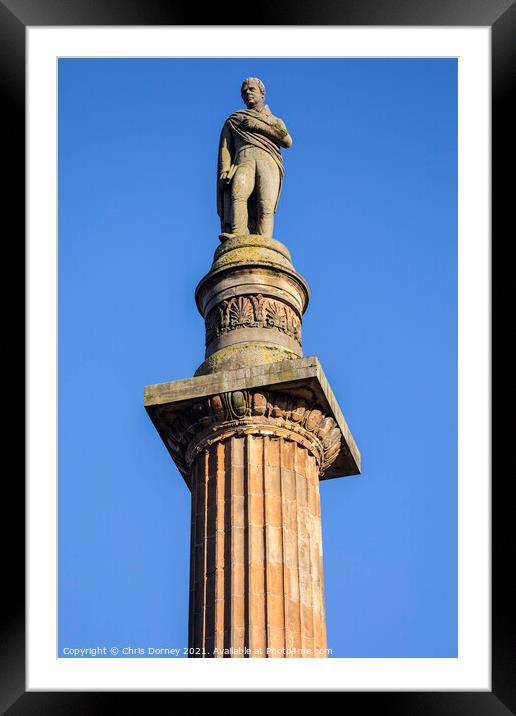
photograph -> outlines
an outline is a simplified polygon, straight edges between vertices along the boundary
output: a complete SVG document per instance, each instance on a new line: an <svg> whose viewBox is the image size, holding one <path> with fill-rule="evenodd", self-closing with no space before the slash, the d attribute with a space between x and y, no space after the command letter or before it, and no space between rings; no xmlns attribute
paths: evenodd
<svg viewBox="0 0 516 716"><path fill-rule="evenodd" d="M458 654L457 432L458 248L458 58L144 58L62 57L57 62L58 267L58 658L456 658Z"/></svg>
<svg viewBox="0 0 516 716"><path fill-rule="evenodd" d="M26 238L26 482L6 482L14 523L8 556L11 581L1 641L0 711L11 716L112 711L127 697L145 711L177 691L338 691L348 707L406 716L508 716L515 707L511 654L513 622L507 566L511 552L508 487L492 465L491 388L491 238L507 234L508 191L501 169L509 165L511 33L516 17L515 0L496 0L488 7L382 3L315 7L295 15L263 10L262 23L225 26L189 22L191 11L153 2L54 5L52 0L0 0L2 63L13 171L5 200L10 213L24 219Z"/></svg>

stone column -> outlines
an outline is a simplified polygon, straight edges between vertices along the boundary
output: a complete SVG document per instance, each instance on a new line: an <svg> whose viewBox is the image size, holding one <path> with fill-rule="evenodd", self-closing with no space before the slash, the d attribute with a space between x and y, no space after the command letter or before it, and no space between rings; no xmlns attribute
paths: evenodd
<svg viewBox="0 0 516 716"><path fill-rule="evenodd" d="M314 657L325 656L326 640L324 611L319 483L321 467L330 464L340 447L340 432L334 420L307 406L305 402L280 393L247 391L217 396L190 409L192 414L201 415L199 430L187 448L191 469L192 500L189 644L192 656ZM225 402L230 419L219 420ZM211 419L208 429L200 427ZM192 428L192 418L184 421Z"/></svg>
<svg viewBox="0 0 516 716"><path fill-rule="evenodd" d="M192 494L190 576L189 643L191 657L325 657L326 647L319 484L321 480L360 473L360 454L316 357L302 358L301 321L309 299L308 285L293 267L288 249L274 239L250 235L223 239L210 270L197 287L195 300L206 325L206 352L194 378L149 386L145 390L145 407Z"/></svg>

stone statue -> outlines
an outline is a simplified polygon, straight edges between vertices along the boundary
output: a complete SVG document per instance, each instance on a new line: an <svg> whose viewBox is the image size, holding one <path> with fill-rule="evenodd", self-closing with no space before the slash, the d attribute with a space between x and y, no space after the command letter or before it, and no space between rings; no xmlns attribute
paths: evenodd
<svg viewBox="0 0 516 716"><path fill-rule="evenodd" d="M221 133L218 158L217 208L221 221L221 234L245 235L254 234L272 237L274 217L279 198L284 171L280 147L289 148L292 144L292 140L282 120L274 116L265 102L265 87L259 78L250 77L244 80L241 89L241 96L247 108L236 111L226 120Z"/></svg>

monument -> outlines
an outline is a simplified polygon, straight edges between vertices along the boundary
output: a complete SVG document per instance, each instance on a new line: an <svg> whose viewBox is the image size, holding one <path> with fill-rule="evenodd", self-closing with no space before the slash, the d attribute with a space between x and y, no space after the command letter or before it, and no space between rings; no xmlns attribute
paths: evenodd
<svg viewBox="0 0 516 716"><path fill-rule="evenodd" d="M220 243L209 271L200 281L195 292L196 305L205 322L205 359L192 378L148 386L144 390L144 406L191 493L190 597L189 602L189 654L193 657L323 657L327 655L319 484L326 479L360 474L360 454L316 356L303 357L301 329L310 294L306 281L295 271L288 248L271 236L284 172L281 151L293 144L283 121L273 116L265 101L265 87L258 78L246 78L240 91L246 107L230 114L221 131L217 170L217 208L221 221Z"/></svg>

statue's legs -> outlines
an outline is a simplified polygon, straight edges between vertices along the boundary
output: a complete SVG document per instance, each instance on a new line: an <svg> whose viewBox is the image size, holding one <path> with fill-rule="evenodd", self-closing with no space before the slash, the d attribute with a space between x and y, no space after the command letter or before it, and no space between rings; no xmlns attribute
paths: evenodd
<svg viewBox="0 0 516 716"><path fill-rule="evenodd" d="M249 233L248 220L248 200L256 187L257 218L256 233L272 238L275 206L277 201L280 184L280 176L278 167L274 161L266 156L262 158L265 153L258 150L254 153L260 152L261 158L257 158L250 153L254 150L244 150L241 154L241 161L234 175L231 186L232 210L232 233L241 235Z"/></svg>
<svg viewBox="0 0 516 716"><path fill-rule="evenodd" d="M256 160L256 186L258 217L256 233L262 235L273 238L274 212L280 186L280 177L279 170L276 164L273 160L260 160Z"/></svg>
<svg viewBox="0 0 516 716"><path fill-rule="evenodd" d="M232 214L232 232L239 235L248 234L248 200L254 188L255 182L255 163L252 159L239 164L231 184Z"/></svg>

